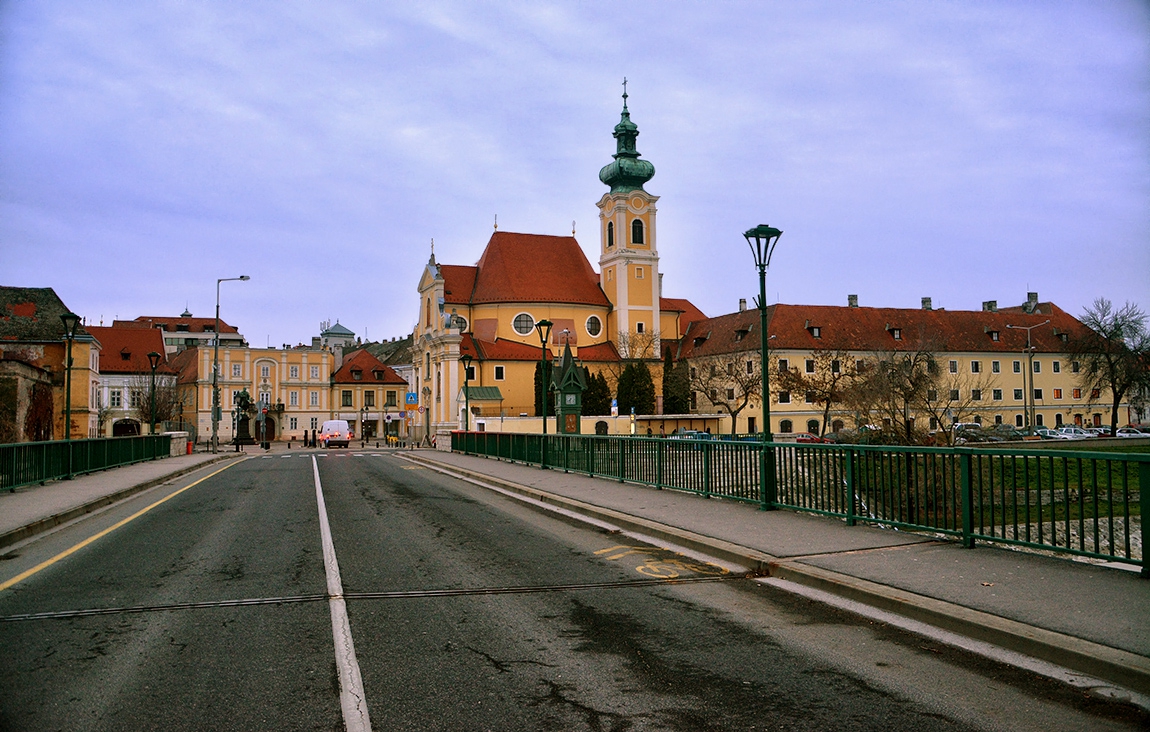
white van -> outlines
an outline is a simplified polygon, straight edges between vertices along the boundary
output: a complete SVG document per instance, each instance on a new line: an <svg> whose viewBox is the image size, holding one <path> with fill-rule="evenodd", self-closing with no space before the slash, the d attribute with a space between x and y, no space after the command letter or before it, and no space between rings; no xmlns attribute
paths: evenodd
<svg viewBox="0 0 1150 732"><path fill-rule="evenodd" d="M329 420L324 422L322 428L318 441L324 448L333 447L349 447L350 442L353 438L353 435L346 420Z"/></svg>

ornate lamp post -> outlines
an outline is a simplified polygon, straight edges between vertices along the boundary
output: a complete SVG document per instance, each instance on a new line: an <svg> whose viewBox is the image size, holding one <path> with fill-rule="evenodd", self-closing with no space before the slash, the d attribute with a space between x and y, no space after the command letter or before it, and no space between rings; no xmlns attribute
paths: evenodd
<svg viewBox="0 0 1150 732"><path fill-rule="evenodd" d="M77 327L80 321L80 317L72 312L67 312L59 316L65 328L65 337L67 345L65 367L65 413L64 440L71 440L71 372L73 364L72 349Z"/></svg>
<svg viewBox="0 0 1150 732"><path fill-rule="evenodd" d="M768 357L767 308L765 282L767 269L782 231L767 225L760 225L745 232L744 236L752 252L759 275L759 293L757 305L760 313L760 340L762 383L762 441L768 444L773 438L770 419L769 362ZM762 466L761 483L763 487L762 509L773 508L777 496L773 449L765 448Z"/></svg>
<svg viewBox="0 0 1150 732"><path fill-rule="evenodd" d="M469 391L470 369L474 358L468 354L462 354L459 359L464 369L464 382L465 410L464 431L469 431L469 417L470 413L469 404Z"/></svg>
<svg viewBox="0 0 1150 732"><path fill-rule="evenodd" d="M1005 325L1009 329L1020 329L1026 331L1027 337L1025 352L1027 356L1027 372L1024 376L1024 413L1026 417L1026 427L1028 431L1034 426L1033 379L1033 354L1034 350L1031 344L1031 330L1047 324L1051 321L1048 319L1042 323L1029 326ZM1026 384L1029 377L1029 386Z"/></svg>
<svg viewBox="0 0 1150 732"><path fill-rule="evenodd" d="M220 288L220 284L224 281L247 281L251 278L245 275L234 278L225 278L217 279L217 291L215 315L214 347L212 384L212 453L218 453L218 427L220 416L220 396L218 383L219 371L219 358Z"/></svg>
<svg viewBox="0 0 1150 732"><path fill-rule="evenodd" d="M541 357L540 368L541 390L542 418L542 434L546 436L547 430L547 390L546 367L548 360L547 346L553 325L552 321L544 320L539 320L534 327L538 330L541 342Z"/></svg>
<svg viewBox="0 0 1150 732"><path fill-rule="evenodd" d="M162 356L158 353L153 351L147 354L151 370L150 410L151 418L150 430L149 435L155 434L156 412L155 387L155 381L156 371Z"/></svg>

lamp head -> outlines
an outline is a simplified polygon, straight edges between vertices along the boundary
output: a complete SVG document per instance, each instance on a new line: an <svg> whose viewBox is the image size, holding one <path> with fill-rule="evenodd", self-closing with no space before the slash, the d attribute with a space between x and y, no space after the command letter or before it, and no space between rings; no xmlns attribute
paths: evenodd
<svg viewBox="0 0 1150 732"><path fill-rule="evenodd" d="M783 232L773 227L764 224L748 230L743 233L754 256L756 265L761 268L768 267L774 248Z"/></svg>
<svg viewBox="0 0 1150 732"><path fill-rule="evenodd" d="M161 359L161 354L153 351L147 354L147 355L152 371L155 371L157 368Z"/></svg>
<svg viewBox="0 0 1150 732"><path fill-rule="evenodd" d="M250 276L244 275L243 275L238 278L241 281L246 281L250 280Z"/></svg>
<svg viewBox="0 0 1150 732"><path fill-rule="evenodd" d="M545 319L543 320L537 321L535 327L539 331L541 342L545 345L549 341L551 332L553 325L551 321Z"/></svg>
<svg viewBox="0 0 1150 732"><path fill-rule="evenodd" d="M66 338L70 339L74 338L80 319L78 315L69 311L60 315L60 317L65 329Z"/></svg>

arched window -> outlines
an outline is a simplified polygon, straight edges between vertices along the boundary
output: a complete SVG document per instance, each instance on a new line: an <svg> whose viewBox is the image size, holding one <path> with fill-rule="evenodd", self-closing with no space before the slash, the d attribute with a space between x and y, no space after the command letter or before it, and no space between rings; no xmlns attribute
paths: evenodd
<svg viewBox="0 0 1150 732"><path fill-rule="evenodd" d="M632 221L631 232L631 240L632 244L642 245L644 242L644 229L642 219L635 219Z"/></svg>
<svg viewBox="0 0 1150 732"><path fill-rule="evenodd" d="M611 248L614 246L614 223L609 221L607 224L606 233L606 247Z"/></svg>
<svg viewBox="0 0 1150 732"><path fill-rule="evenodd" d="M780 433L791 433L793 429L792 421L788 419L784 419L780 421Z"/></svg>
<svg viewBox="0 0 1150 732"><path fill-rule="evenodd" d="M525 336L530 335L535 326L535 320L530 314L524 313L519 313L513 320L513 329L520 335Z"/></svg>
<svg viewBox="0 0 1150 732"><path fill-rule="evenodd" d="M812 419L807 421L807 431L814 435L819 435L819 420Z"/></svg>
<svg viewBox="0 0 1150 732"><path fill-rule="evenodd" d="M427 298L425 305L425 326L429 328L431 327L431 317L430 302L430 298Z"/></svg>
<svg viewBox="0 0 1150 732"><path fill-rule="evenodd" d="M832 422L832 431L837 433L844 429L844 424L842 420L836 420Z"/></svg>

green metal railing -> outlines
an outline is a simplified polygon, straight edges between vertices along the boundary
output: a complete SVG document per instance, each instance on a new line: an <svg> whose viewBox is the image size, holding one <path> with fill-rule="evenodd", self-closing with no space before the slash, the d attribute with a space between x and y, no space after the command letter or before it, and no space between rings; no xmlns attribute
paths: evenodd
<svg viewBox="0 0 1150 732"><path fill-rule="evenodd" d="M1143 556L1142 485L1150 485L1150 454L1035 449L1023 450L769 443L746 441L601 436L455 432L452 437L453 451L494 457L617 480L759 504L763 508L785 508L844 518L850 526L859 521L953 537L972 548L977 540L1138 564L1149 577L1150 565ZM775 454L776 501L766 502L760 472L770 450Z"/></svg>
<svg viewBox="0 0 1150 732"><path fill-rule="evenodd" d="M17 487L96 471L127 464L169 456L171 436L167 435L144 436L24 443L0 445L0 490L14 491Z"/></svg>

